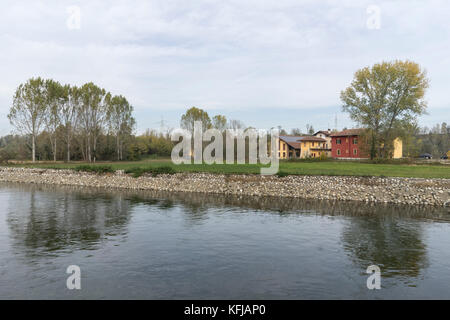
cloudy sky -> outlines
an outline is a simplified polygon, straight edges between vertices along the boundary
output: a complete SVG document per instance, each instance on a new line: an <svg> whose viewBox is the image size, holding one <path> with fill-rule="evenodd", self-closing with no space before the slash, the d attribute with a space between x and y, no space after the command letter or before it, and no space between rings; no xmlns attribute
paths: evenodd
<svg viewBox="0 0 450 320"><path fill-rule="evenodd" d="M408 59L415 61L427 70L432 85L426 95L429 105L429 114L420 118L422 126L431 126L437 122L450 121L450 0L335 1L329 0L227 0L95 1L37 1L3 0L0 16L0 136L12 130L6 118L15 88L29 78L39 76L77 85L92 81L115 94L124 94L134 106L139 133L148 128L158 128L162 117L168 127L178 127L181 113L191 106L198 106L208 111L211 116L220 113L258 128L268 128L279 125L287 129L298 127L305 130L306 123L312 123L315 129L333 128L336 115L339 128L354 126L341 111L339 92L348 85L357 69L383 60Z"/></svg>

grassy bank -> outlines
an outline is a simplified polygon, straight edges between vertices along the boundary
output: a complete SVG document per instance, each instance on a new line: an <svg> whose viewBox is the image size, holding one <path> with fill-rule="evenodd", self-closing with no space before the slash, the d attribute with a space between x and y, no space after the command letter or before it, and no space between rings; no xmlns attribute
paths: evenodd
<svg viewBox="0 0 450 320"><path fill-rule="evenodd" d="M280 175L292 174L293 175L328 175L361 176L379 176L402 177L433 178L443 178L450 179L450 165L422 164L379 164L363 162L337 161L311 161L285 162L283 160L280 164ZM261 165L237 164L222 164L208 165L204 164L194 165L175 165L168 159L161 160L151 160L132 162L100 162L95 164L75 163L46 163L13 165L13 166L43 168L68 169L77 169L83 171L105 172L117 170L123 170L136 176L146 172L155 173L159 172L163 173L168 171L173 172L204 172L228 174L256 174L260 173ZM168 169L170 166L173 170Z"/></svg>

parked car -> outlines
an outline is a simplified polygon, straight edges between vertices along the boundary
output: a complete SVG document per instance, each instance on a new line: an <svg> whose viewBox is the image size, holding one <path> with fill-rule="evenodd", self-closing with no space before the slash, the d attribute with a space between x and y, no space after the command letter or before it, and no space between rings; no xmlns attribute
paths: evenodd
<svg viewBox="0 0 450 320"><path fill-rule="evenodd" d="M424 159L432 159L432 155L428 153L423 153L425 154L421 154L419 157L419 158Z"/></svg>
<svg viewBox="0 0 450 320"><path fill-rule="evenodd" d="M448 155L444 154L446 155L441 156L441 159L443 159L447 160L448 159Z"/></svg>

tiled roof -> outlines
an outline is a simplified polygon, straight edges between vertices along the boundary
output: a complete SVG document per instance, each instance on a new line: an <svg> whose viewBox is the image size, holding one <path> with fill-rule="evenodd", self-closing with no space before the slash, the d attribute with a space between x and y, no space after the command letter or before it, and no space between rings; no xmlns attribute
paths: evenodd
<svg viewBox="0 0 450 320"><path fill-rule="evenodd" d="M306 141L311 141L326 142L326 140L322 138L313 136L279 136L279 138L287 143L292 143Z"/></svg>
<svg viewBox="0 0 450 320"><path fill-rule="evenodd" d="M331 134L332 137L345 136L356 136L361 134L364 130L365 129L347 129L345 130Z"/></svg>
<svg viewBox="0 0 450 320"><path fill-rule="evenodd" d="M321 142L325 142L328 140L319 137L311 136L306 136L302 137L299 137L301 138L297 141L308 141Z"/></svg>
<svg viewBox="0 0 450 320"><path fill-rule="evenodd" d="M290 146L295 149L300 149L300 142L297 140L301 138L301 136L279 136L279 138L285 142Z"/></svg>
<svg viewBox="0 0 450 320"><path fill-rule="evenodd" d="M284 141L287 142L296 142L303 136L294 136L280 135L279 138Z"/></svg>
<svg viewBox="0 0 450 320"><path fill-rule="evenodd" d="M319 131L315 133L314 132L314 136L315 136L320 133L327 135L325 136L330 136L331 134L331 132L329 131L322 130L320 131Z"/></svg>
<svg viewBox="0 0 450 320"><path fill-rule="evenodd" d="M295 149L300 149L301 147L301 142L306 141L322 142L326 142L326 140L322 138L311 136L279 136L279 138L285 142L290 146Z"/></svg>

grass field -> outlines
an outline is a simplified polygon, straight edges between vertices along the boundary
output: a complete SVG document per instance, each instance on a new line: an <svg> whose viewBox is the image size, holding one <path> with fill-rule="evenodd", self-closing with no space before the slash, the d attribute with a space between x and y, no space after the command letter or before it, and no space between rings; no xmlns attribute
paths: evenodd
<svg viewBox="0 0 450 320"><path fill-rule="evenodd" d="M285 161L281 161L279 171L281 175L291 174L294 175L325 175L348 176L380 176L403 177L434 178L443 178L450 179L450 165L424 164L379 164L359 162L341 161L301 161L295 162ZM99 162L90 166L109 166L114 170L123 170L131 172L152 172L160 167L170 167L177 172L205 172L229 174L259 174L261 165L239 164L216 164L212 165L202 164L196 165L192 164L174 165L170 159L160 159L158 160L148 160L132 162ZM49 162L47 163L14 165L12 166L64 169L68 168L75 169L87 163L74 162L69 164L65 163L53 163Z"/></svg>

